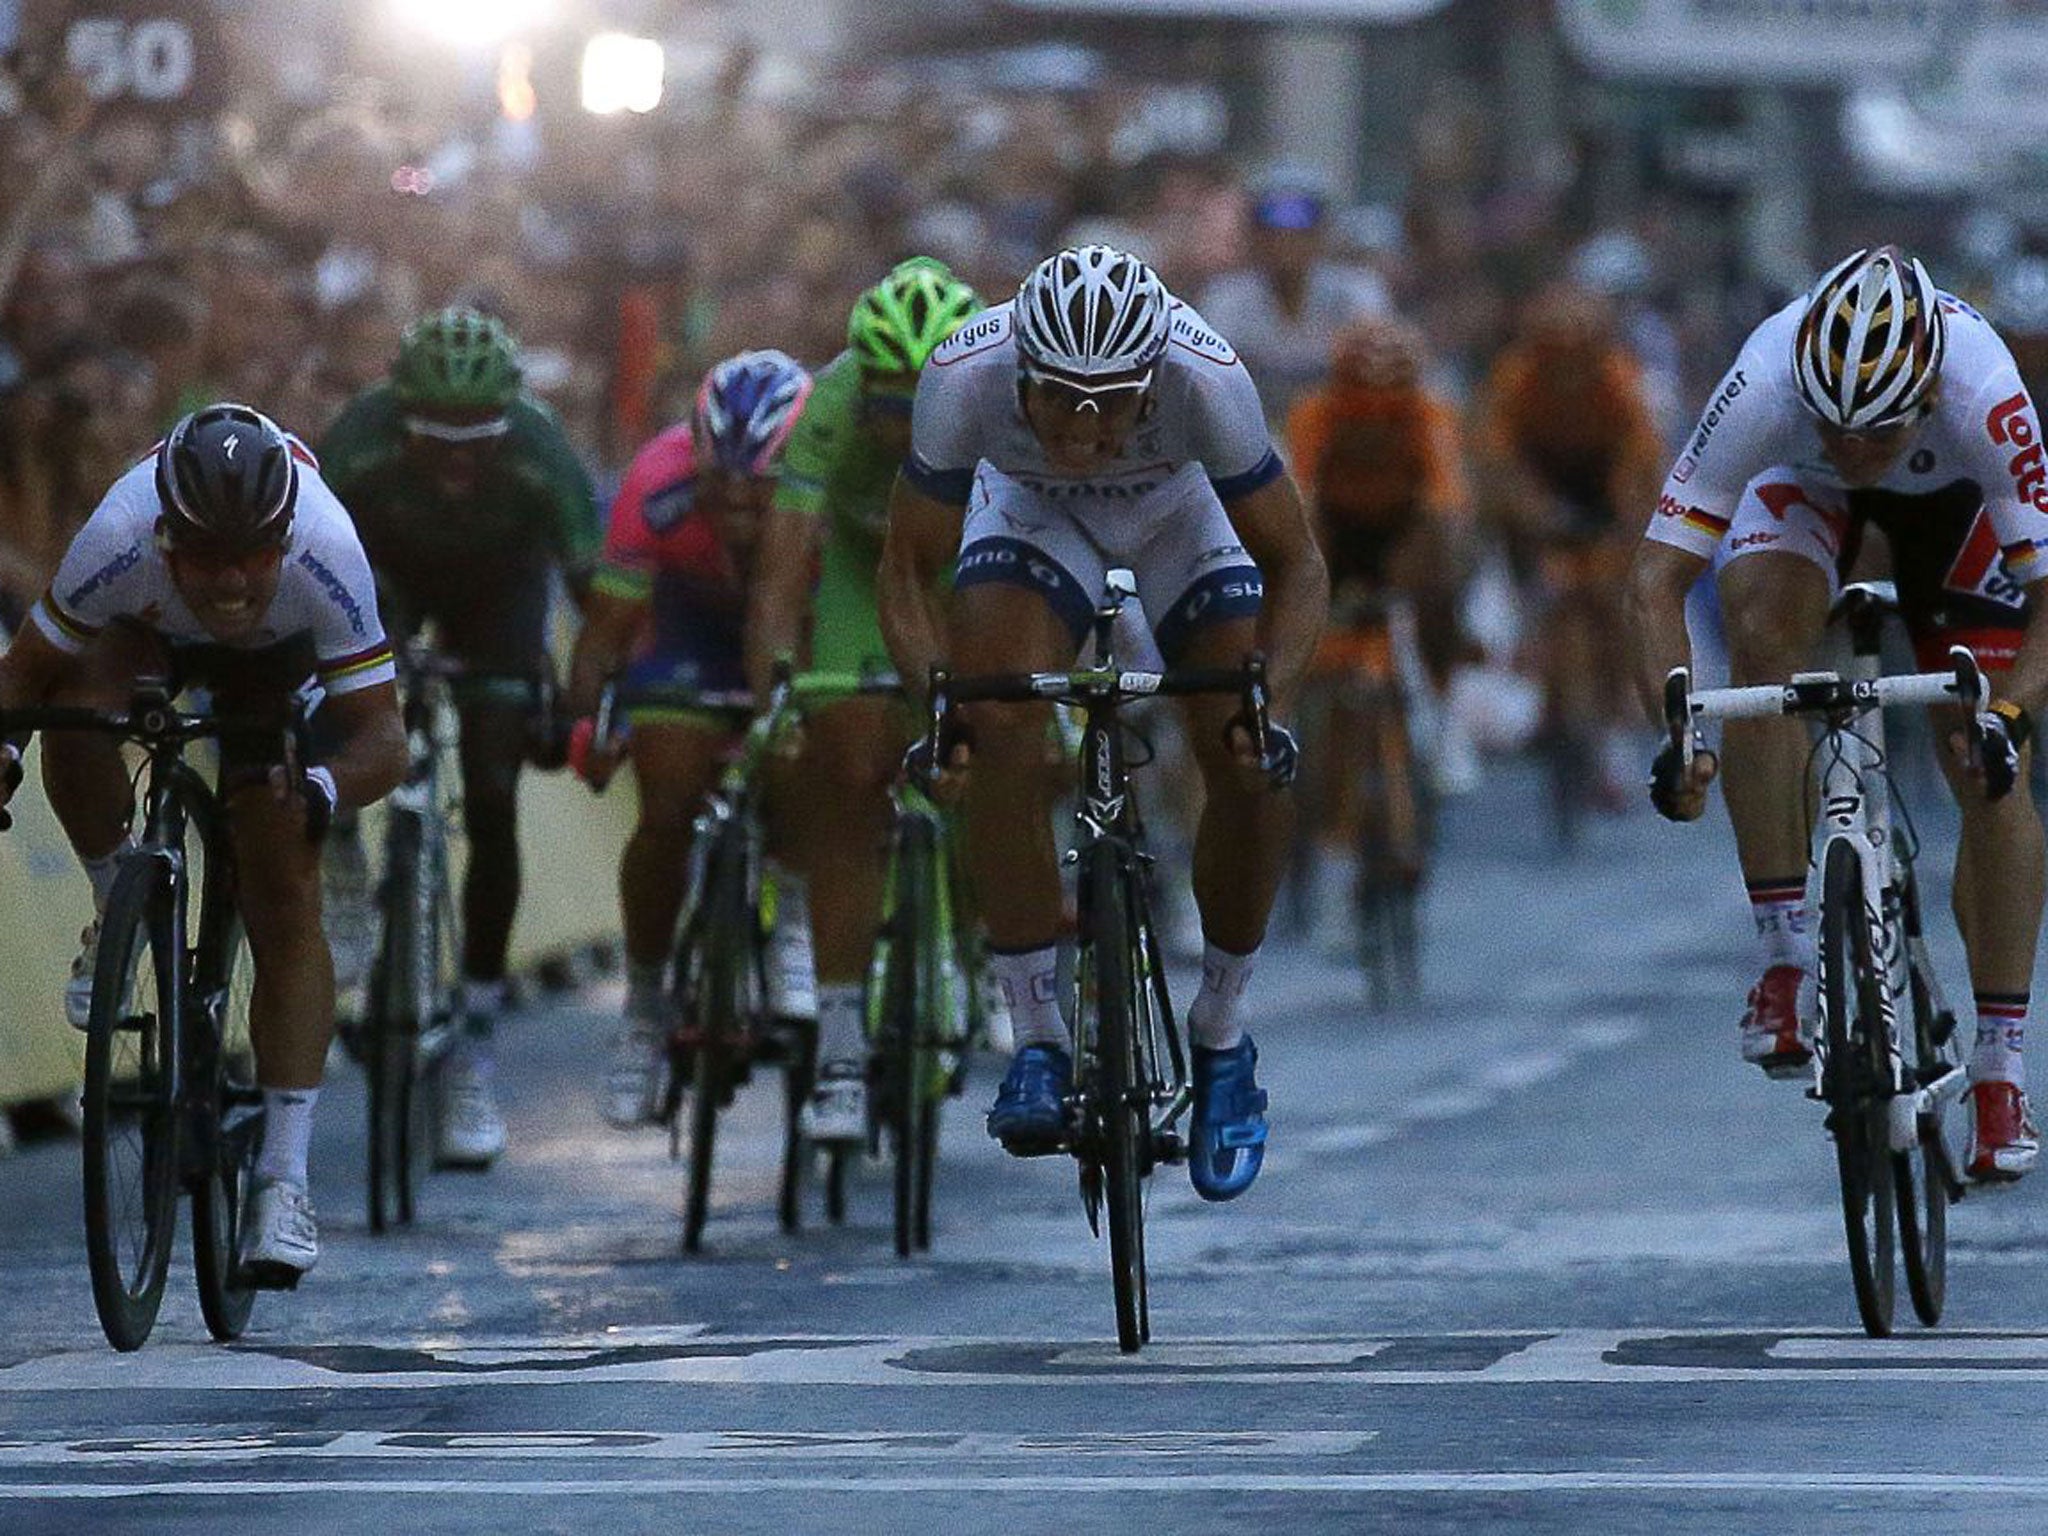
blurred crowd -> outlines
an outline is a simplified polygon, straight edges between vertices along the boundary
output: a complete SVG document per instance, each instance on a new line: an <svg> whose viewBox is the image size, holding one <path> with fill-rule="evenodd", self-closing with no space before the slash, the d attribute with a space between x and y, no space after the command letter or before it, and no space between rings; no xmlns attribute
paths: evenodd
<svg viewBox="0 0 2048 1536"><path fill-rule="evenodd" d="M1562 278L1599 294L1643 364L1664 431L1672 434L1764 301L1699 254L1696 229L1652 196L1619 224L1594 217L1570 170L1531 178L1478 80L1445 74L1389 153L1406 165L1401 204L1354 206L1232 153L1231 136L1150 108L1184 81L1136 81L1073 49L1038 70L944 69L909 58L799 80L740 45L695 61L654 114L593 117L547 83L568 67L545 56L463 64L439 50L396 48L352 8L219 2L200 58L208 76L187 100L97 99L56 66L55 39L26 37L0 90L0 173L9 189L0 224L0 620L19 613L102 488L188 404L215 396L246 398L310 438L386 366L408 318L457 299L500 313L524 341L530 383L559 410L602 481L678 410L707 363L741 347L777 345L815 363L836 351L850 300L895 258L916 250L945 258L993 299L1043 254L1081 237L1126 244L1155 262L1175 292L1234 313L1229 273L1249 266L1340 271L1346 304L1393 306L1420 324L1434 382L1454 400L1467 397L1532 294ZM1262 196L1306 195L1319 209L1305 224L1253 220ZM1258 322L1211 317L1260 365ZM1268 381L1276 418L1299 383L1278 364Z"/></svg>

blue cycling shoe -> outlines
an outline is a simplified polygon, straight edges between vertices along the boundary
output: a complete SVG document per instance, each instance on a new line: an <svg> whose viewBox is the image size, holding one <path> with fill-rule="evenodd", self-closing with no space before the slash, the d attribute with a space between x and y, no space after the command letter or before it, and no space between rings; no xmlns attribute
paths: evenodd
<svg viewBox="0 0 2048 1536"><path fill-rule="evenodd" d="M1248 1035L1232 1050L1213 1050L1196 1045L1193 1052L1193 1114L1189 1132L1188 1165L1193 1188L1204 1200L1219 1202L1233 1199L1251 1186L1261 1169L1268 1128L1265 1116L1269 1096L1255 1084L1256 1049Z"/></svg>
<svg viewBox="0 0 2048 1536"><path fill-rule="evenodd" d="M1064 1101L1071 1089L1073 1068L1069 1052L1056 1046L1027 1044L1018 1048L987 1119L987 1132L1014 1156L1026 1157L1057 1153L1063 1150L1066 1133L1066 1110Z"/></svg>

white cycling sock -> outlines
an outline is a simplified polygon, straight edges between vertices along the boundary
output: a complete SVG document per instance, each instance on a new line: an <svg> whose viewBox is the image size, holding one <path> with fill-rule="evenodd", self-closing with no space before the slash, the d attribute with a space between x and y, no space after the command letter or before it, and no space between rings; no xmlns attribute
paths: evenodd
<svg viewBox="0 0 2048 1536"><path fill-rule="evenodd" d="M508 986L505 979L482 980L465 977L462 986L462 1005L466 1033L473 1039L489 1039L493 1033L500 1014L505 1011L508 1000Z"/></svg>
<svg viewBox="0 0 2048 1536"><path fill-rule="evenodd" d="M1790 965L1806 971L1812 967L1814 955L1811 919L1806 909L1804 878L1748 881L1749 897L1766 968Z"/></svg>
<svg viewBox="0 0 2048 1536"><path fill-rule="evenodd" d="M1252 974L1259 950L1238 956L1205 941L1202 984L1188 1012L1188 1028L1195 1045L1214 1050L1231 1050L1242 1042L1244 1031L1235 1016Z"/></svg>
<svg viewBox="0 0 2048 1536"><path fill-rule="evenodd" d="M987 965L1000 986L1011 1020L1016 1047L1034 1044L1071 1050L1071 1037L1058 1008L1057 946L1049 945L1032 950L1012 952L990 949Z"/></svg>
<svg viewBox="0 0 2048 1536"><path fill-rule="evenodd" d="M849 1065L857 1067L865 1061L866 1047L863 989L859 984L827 983L818 987L818 1059L821 1071L835 1065Z"/></svg>
<svg viewBox="0 0 2048 1536"><path fill-rule="evenodd" d="M2003 1081L2025 1089L2025 1067L2022 1053L2029 1000L2027 993L2010 994L1976 992L1977 1028L1968 1072L1973 1081Z"/></svg>
<svg viewBox="0 0 2048 1536"><path fill-rule="evenodd" d="M259 1180L282 1181L304 1189L308 1182L308 1158L318 1089L266 1089L261 1090L265 1108L264 1138L254 1173Z"/></svg>
<svg viewBox="0 0 2048 1536"><path fill-rule="evenodd" d="M80 862L91 886L96 914L102 914L110 897L122 856L137 847L135 837L127 834L113 851L100 858L81 858Z"/></svg>

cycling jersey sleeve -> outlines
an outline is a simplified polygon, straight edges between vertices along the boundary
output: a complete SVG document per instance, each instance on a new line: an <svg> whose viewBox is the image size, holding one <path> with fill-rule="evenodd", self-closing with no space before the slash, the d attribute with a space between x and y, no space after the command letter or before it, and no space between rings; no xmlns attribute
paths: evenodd
<svg viewBox="0 0 2048 1536"><path fill-rule="evenodd" d="M773 504L776 510L819 519L827 513L828 493L834 471L846 453L853 433L858 430L859 389L858 364L846 353L815 374L812 392L783 450Z"/></svg>
<svg viewBox="0 0 2048 1536"><path fill-rule="evenodd" d="M144 540L151 535L155 508L153 482L140 484L146 466L138 465L113 485L69 545L48 590L32 610L31 619L50 642L66 654L80 654L113 619L142 612L158 594L157 564L149 559Z"/></svg>
<svg viewBox="0 0 2048 1536"><path fill-rule="evenodd" d="M1009 311L1007 305L986 310L966 323L935 351L920 375L913 410L912 449L903 467L903 475L918 492L951 507L965 507L970 497L975 471L988 452L987 427L998 413L1015 410L1010 397L1017 371L1016 350L1009 331Z"/></svg>
<svg viewBox="0 0 2048 1536"><path fill-rule="evenodd" d="M379 385L350 401L322 438L317 449L323 478L346 507L352 496L371 476L388 466L403 449L402 426L388 386Z"/></svg>
<svg viewBox="0 0 2048 1536"><path fill-rule="evenodd" d="M1667 474L1645 536L1707 559L1712 557L1731 523L1745 486L1759 471L1788 457L1795 445L1784 428L1787 422L1803 427L1803 409L1792 395L1789 327L1796 325L1796 305L1766 320L1753 334L1708 401L1685 447Z"/></svg>
<svg viewBox="0 0 2048 1536"><path fill-rule="evenodd" d="M302 517L308 517L307 534L296 541L289 560L310 581L314 591L309 606L309 629L314 645L319 683L330 696L341 696L395 681L395 662L377 605L376 588L368 558L342 506L317 477L304 476L301 485Z"/></svg>
<svg viewBox="0 0 2048 1536"><path fill-rule="evenodd" d="M592 481L554 412L541 401L523 397L514 405L515 417L525 415L530 428L525 434L531 465L538 476L552 511L551 535L557 554L572 571L589 568L599 556L605 535Z"/></svg>
<svg viewBox="0 0 2048 1536"><path fill-rule="evenodd" d="M593 590L628 602L644 603L650 599L659 562L659 546L647 516L648 497L671 477L671 467L658 439L644 447L631 462L612 505L602 548L602 559L593 581Z"/></svg>
<svg viewBox="0 0 2048 1536"><path fill-rule="evenodd" d="M1984 505L2000 544L2006 570L2012 578L2026 585L2048 577L2048 462L2044 462L2041 418L2007 352L2001 364L1989 371L1969 414L1974 425L1973 442L1979 453L1974 476L1984 488Z"/></svg>
<svg viewBox="0 0 2048 1536"><path fill-rule="evenodd" d="M1274 446L1256 385L1233 348L1186 304L1174 311L1168 357L1188 374L1189 456L1201 462L1217 494L1226 504L1252 493L1280 478L1286 471Z"/></svg>

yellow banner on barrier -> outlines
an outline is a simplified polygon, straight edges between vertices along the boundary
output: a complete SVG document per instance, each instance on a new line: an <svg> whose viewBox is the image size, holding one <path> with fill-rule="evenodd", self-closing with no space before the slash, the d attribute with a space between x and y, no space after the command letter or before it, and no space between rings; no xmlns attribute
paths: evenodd
<svg viewBox="0 0 2048 1536"><path fill-rule="evenodd" d="M88 886L41 791L33 747L27 783L12 805L16 828L0 837L0 1105L74 1094L82 1075L82 1037L63 1020L63 986L91 909ZM516 969L618 931L616 888L619 859L634 821L635 801L628 781L601 799L568 774L528 774L522 783L520 829L524 885L511 958ZM365 836L375 837L375 826L366 819Z"/></svg>

